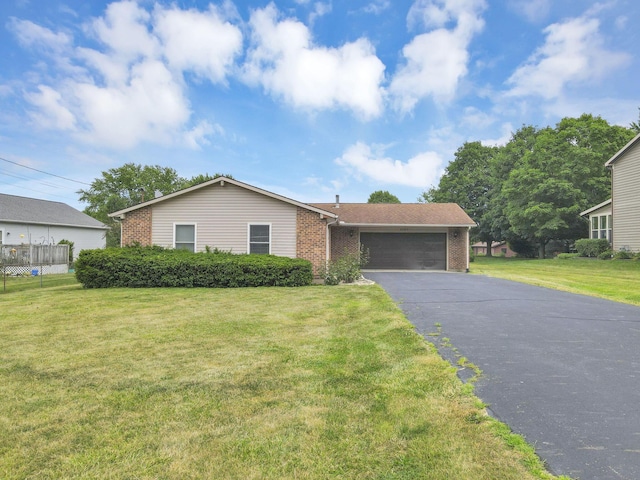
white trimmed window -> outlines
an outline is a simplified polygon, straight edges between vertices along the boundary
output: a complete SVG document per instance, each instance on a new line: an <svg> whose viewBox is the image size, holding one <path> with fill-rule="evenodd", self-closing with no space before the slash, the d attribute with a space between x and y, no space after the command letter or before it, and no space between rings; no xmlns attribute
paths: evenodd
<svg viewBox="0 0 640 480"><path fill-rule="evenodd" d="M248 225L248 252L251 254L270 254L271 250L271 224L267 223L253 223Z"/></svg>
<svg viewBox="0 0 640 480"><path fill-rule="evenodd" d="M195 253L196 237L196 224L174 224L174 249L182 249L190 251Z"/></svg>
<svg viewBox="0 0 640 480"><path fill-rule="evenodd" d="M610 213L605 215L595 215L591 217L591 239L606 239L611 242L612 222L612 217Z"/></svg>

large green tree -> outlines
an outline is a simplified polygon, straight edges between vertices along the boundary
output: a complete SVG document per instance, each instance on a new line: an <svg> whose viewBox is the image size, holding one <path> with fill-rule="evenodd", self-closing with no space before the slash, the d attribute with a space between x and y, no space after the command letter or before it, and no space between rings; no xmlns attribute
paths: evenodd
<svg viewBox="0 0 640 480"><path fill-rule="evenodd" d="M402 202L394 195L387 191L377 190L379 191L372 192L369 197L367 203L391 203L398 204Z"/></svg>
<svg viewBox="0 0 640 480"><path fill-rule="evenodd" d="M586 235L586 222L579 216L579 212L607 198L610 194L610 172L603 167L606 160L629 141L633 134L632 130L618 126L611 126L601 118L586 114L578 118L566 118L560 121L555 128L546 128L536 133L534 145L519 158L501 187L501 196L504 212L512 233L537 243L540 258L545 258L545 248L550 239L573 240Z"/></svg>
<svg viewBox="0 0 640 480"><path fill-rule="evenodd" d="M111 228L106 235L107 246L120 246L120 230L119 223L108 216L108 214L131 206L154 197L158 192L163 195L200 183L210 180L221 175L199 175L190 179L181 178L174 168L127 163L122 166L102 172L102 176L94 180L88 189L78 190L79 200L89 205L84 209L85 213L102 222Z"/></svg>
<svg viewBox="0 0 640 480"><path fill-rule="evenodd" d="M447 167L437 186L423 193L418 200L431 203L458 203L478 225L472 232L473 238L491 245L496 238L493 233L491 219L488 215L491 197L494 190L494 180L492 176L492 162L498 151L497 147L482 145L479 141L465 143L456 151L454 160ZM487 254L491 256L491 250L487 248Z"/></svg>

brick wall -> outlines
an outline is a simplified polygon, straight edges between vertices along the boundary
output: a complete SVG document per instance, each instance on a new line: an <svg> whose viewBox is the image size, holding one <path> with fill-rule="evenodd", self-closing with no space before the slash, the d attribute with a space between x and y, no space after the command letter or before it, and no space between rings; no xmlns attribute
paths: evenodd
<svg viewBox="0 0 640 480"><path fill-rule="evenodd" d="M349 254L359 254L359 229L350 227L330 227L331 233L331 249L330 256L331 260L335 260L346 253Z"/></svg>
<svg viewBox="0 0 640 480"><path fill-rule="evenodd" d="M297 208L296 229L296 257L311 261L314 271L314 275L319 275L326 262L326 220L320 218L320 214L299 207Z"/></svg>
<svg viewBox="0 0 640 480"><path fill-rule="evenodd" d="M121 245L126 246L137 242L143 246L148 246L152 245L152 208L146 207L127 213L121 223L121 233L122 231Z"/></svg>
<svg viewBox="0 0 640 480"><path fill-rule="evenodd" d="M450 271L464 271L468 268L469 244L468 229L462 228L449 228L448 235L449 248L448 269ZM455 236L457 232L457 239Z"/></svg>

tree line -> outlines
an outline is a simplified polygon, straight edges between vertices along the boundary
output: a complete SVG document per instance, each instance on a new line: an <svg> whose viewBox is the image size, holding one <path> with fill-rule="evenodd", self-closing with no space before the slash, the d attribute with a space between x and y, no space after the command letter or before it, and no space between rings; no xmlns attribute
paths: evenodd
<svg viewBox="0 0 640 480"><path fill-rule="evenodd" d="M579 213L609 198L611 194L610 171L604 167L605 162L632 139L640 130L640 125L634 121L629 128L610 124L599 116L584 114L578 118L564 118L554 127L539 128L524 124L504 146L487 146L478 141L467 142L458 149L437 185L423 193L418 200L422 202L453 202L459 204L478 225L472 232L473 240L488 243L506 240L513 250L523 255L545 257L548 245L553 242L556 248L565 249L577 239L588 237L588 222Z"/></svg>

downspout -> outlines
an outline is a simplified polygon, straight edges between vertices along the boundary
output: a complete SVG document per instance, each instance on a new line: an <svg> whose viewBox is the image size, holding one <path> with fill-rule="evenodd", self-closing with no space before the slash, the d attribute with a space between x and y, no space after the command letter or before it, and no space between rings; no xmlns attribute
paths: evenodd
<svg viewBox="0 0 640 480"><path fill-rule="evenodd" d="M327 222L326 229L327 238L326 239L326 262L327 264L330 260L330 228L329 230L330 225L334 225L334 224L338 223L339 219L337 216L333 222Z"/></svg>
<svg viewBox="0 0 640 480"><path fill-rule="evenodd" d="M466 273L469 273L470 269L469 249L470 239L470 227L467 227L466 234L465 244L466 254Z"/></svg>

